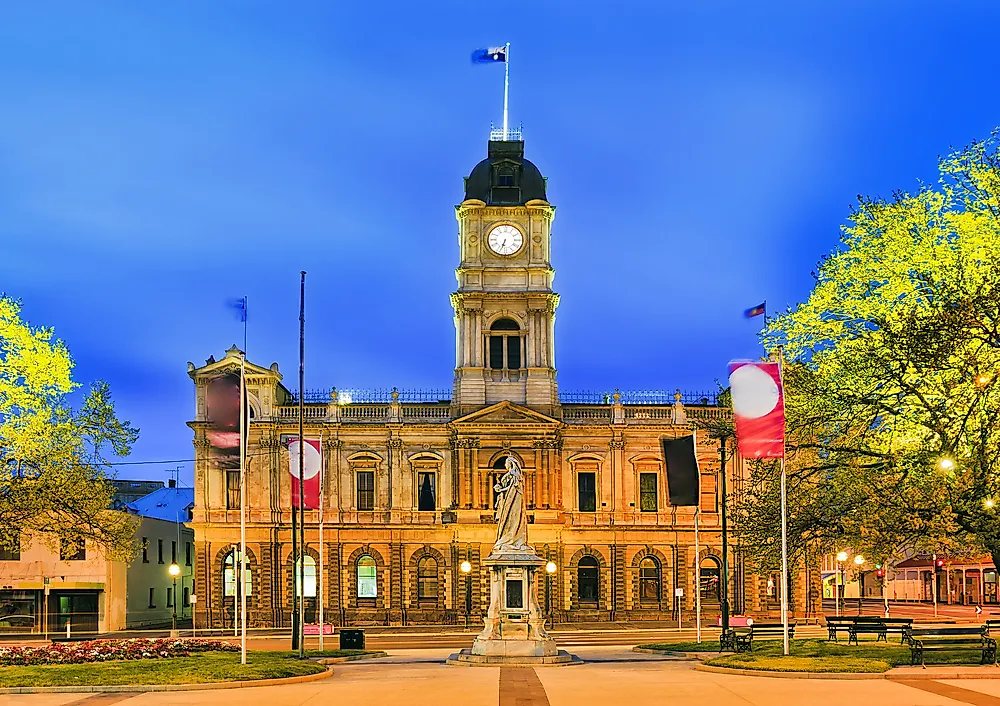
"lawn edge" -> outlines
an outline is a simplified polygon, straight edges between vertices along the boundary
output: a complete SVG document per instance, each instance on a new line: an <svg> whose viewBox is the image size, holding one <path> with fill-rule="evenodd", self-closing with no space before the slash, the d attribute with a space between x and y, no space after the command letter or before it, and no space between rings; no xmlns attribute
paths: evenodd
<svg viewBox="0 0 1000 706"><path fill-rule="evenodd" d="M384 651L372 651L364 654L338 657L318 657L313 659L320 664L329 665L360 660L381 658L389 655Z"/></svg>
<svg viewBox="0 0 1000 706"><path fill-rule="evenodd" d="M110 685L27 687L0 687L0 695L13 694L54 693L138 693L168 691L194 691L243 688L286 685L316 681L328 678L333 675L333 666L325 665L324 671L313 674L267 679L213 682L205 683L145 685Z"/></svg>
<svg viewBox="0 0 1000 706"><path fill-rule="evenodd" d="M700 663L694 666L697 671L746 676L793 679L824 679L847 680L862 680L887 679L888 672L801 672L747 669L717 666ZM936 675L932 678L948 678ZM901 675L896 678L907 678Z"/></svg>

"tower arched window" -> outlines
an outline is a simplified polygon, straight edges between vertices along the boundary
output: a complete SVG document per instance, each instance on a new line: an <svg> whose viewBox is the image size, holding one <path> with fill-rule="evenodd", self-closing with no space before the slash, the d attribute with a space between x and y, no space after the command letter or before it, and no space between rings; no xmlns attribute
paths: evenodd
<svg viewBox="0 0 1000 706"><path fill-rule="evenodd" d="M660 574L659 565L656 559L652 557L646 557L640 562L639 569L639 596L640 602L645 602L654 603L660 601Z"/></svg>
<svg viewBox="0 0 1000 706"><path fill-rule="evenodd" d="M377 567L374 558L368 555L363 555L357 561L356 567L357 575L357 597L360 599L375 599L377 596Z"/></svg>
<svg viewBox="0 0 1000 706"><path fill-rule="evenodd" d="M489 345L489 365L491 369L496 370L518 371L522 367L521 342L520 328L514 320L507 318L500 318L490 326Z"/></svg>
<svg viewBox="0 0 1000 706"><path fill-rule="evenodd" d="M720 601L721 595L720 566L718 561L712 557L706 557L701 560L700 571L701 597L703 601L716 602Z"/></svg>
<svg viewBox="0 0 1000 706"><path fill-rule="evenodd" d="M594 606L598 603L599 591L599 565L597 560L591 556L585 556L580 559L577 570L578 586L578 597L581 604Z"/></svg>

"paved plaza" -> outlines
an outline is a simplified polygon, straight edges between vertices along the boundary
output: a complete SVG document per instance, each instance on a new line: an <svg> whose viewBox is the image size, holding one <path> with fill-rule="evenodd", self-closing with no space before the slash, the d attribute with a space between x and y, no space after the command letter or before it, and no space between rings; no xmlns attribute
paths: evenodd
<svg viewBox="0 0 1000 706"><path fill-rule="evenodd" d="M335 704L339 706L437 706L448 703L476 706L576 706L614 704L637 706L669 704L702 706L710 704L777 706L782 704L847 703L877 703L881 706L954 706L961 704L1000 706L1000 679L916 679L912 681L866 680L789 679L727 675L695 671L695 662L634 653L624 647L582 647L574 651L586 661L582 665L548 668L497 668L445 666L446 650L398 650L385 659L336 665L334 677L321 681L287 686L218 691L160 692L137 694L49 694L0 696L0 705L51 706L103 706L120 703L130 706L169 705L201 706L228 703L288 706ZM970 674L980 670L1000 676L1000 668L969 668Z"/></svg>

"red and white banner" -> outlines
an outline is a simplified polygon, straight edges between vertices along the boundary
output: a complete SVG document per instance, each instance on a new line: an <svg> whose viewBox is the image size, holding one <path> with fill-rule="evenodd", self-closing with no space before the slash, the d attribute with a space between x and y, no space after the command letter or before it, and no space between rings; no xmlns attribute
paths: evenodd
<svg viewBox="0 0 1000 706"><path fill-rule="evenodd" d="M320 439L306 439L303 463L303 479L304 509L318 509L320 505L320 492L322 459ZM289 460L289 470L291 482L292 508L299 508L299 455L300 445L297 437L292 437L288 440Z"/></svg>
<svg viewBox="0 0 1000 706"><path fill-rule="evenodd" d="M739 452L742 458L784 458L784 408L783 389L779 364L775 362L730 362L729 367L729 378Z"/></svg>

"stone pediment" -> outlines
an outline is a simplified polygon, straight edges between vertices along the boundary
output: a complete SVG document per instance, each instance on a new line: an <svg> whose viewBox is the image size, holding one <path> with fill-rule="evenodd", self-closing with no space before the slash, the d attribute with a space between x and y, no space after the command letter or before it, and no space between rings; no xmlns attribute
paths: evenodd
<svg viewBox="0 0 1000 706"><path fill-rule="evenodd" d="M208 360L204 366L198 367L192 363L188 362L188 374L195 381L215 378L221 375L233 373L238 374L240 369L240 357L241 351L234 344L221 360L215 360L214 356ZM280 381L282 377L278 370L276 362L269 368L263 368L246 360L245 369L247 376L268 376Z"/></svg>
<svg viewBox="0 0 1000 706"><path fill-rule="evenodd" d="M453 425L515 425L519 424L532 425L557 426L561 424L558 420L528 408L508 401L502 401L459 418L453 421Z"/></svg>

